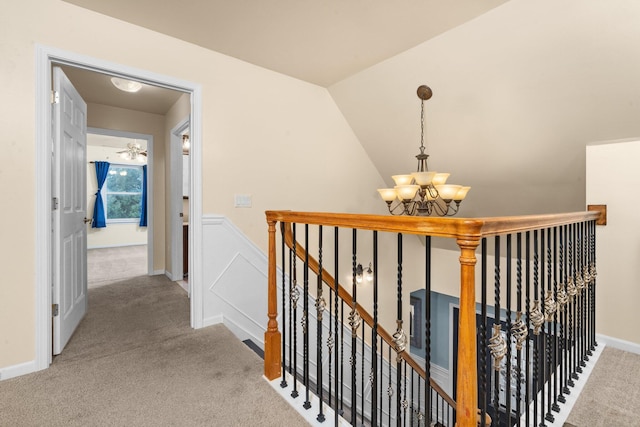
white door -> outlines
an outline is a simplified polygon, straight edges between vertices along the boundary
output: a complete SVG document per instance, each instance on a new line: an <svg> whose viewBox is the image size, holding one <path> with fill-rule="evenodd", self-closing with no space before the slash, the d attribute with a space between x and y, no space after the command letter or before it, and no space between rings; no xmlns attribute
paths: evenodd
<svg viewBox="0 0 640 427"><path fill-rule="evenodd" d="M53 312L53 354L60 354L85 314L88 300L87 289L86 250L86 239L87 235L85 222L86 214L86 104L61 69L54 66L53 73L54 90L57 95L57 100L53 105L53 171L52 194L54 198L53 205L53 276L52 302L58 306L58 313Z"/></svg>

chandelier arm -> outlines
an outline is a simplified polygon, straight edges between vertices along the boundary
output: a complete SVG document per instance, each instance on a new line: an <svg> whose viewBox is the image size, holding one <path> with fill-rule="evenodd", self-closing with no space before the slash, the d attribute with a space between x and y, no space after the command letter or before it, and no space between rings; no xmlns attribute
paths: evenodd
<svg viewBox="0 0 640 427"><path fill-rule="evenodd" d="M393 215L401 215L405 212L403 203L402 202L398 202L395 206L391 207L393 202L387 202L388 210L389 208L389 213ZM398 208L399 208L403 209L399 212L397 212Z"/></svg>
<svg viewBox="0 0 640 427"><path fill-rule="evenodd" d="M434 211L438 216L447 216L447 214L449 210L449 204L447 204L440 198L437 199L433 201Z"/></svg>

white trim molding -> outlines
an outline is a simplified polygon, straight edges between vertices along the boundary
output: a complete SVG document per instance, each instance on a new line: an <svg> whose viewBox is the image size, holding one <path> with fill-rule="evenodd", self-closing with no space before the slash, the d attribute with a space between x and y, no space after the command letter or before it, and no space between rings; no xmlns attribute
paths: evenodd
<svg viewBox="0 0 640 427"><path fill-rule="evenodd" d="M202 202L201 149L202 91L201 85L172 77L67 51L52 47L35 44L35 137L36 205L34 246L36 251L35 268L35 361L24 364L16 372L26 373L48 368L52 360L51 307L52 247L51 236L51 165L50 156L51 126L50 103L52 64L62 64L146 83L191 94L191 128L192 154L190 213L190 253L192 254L190 279L194 291L191 297L191 326L195 328L203 326L202 277Z"/></svg>
<svg viewBox="0 0 640 427"><path fill-rule="evenodd" d="M600 344L613 348L640 355L640 344L600 334L596 334L596 341Z"/></svg>

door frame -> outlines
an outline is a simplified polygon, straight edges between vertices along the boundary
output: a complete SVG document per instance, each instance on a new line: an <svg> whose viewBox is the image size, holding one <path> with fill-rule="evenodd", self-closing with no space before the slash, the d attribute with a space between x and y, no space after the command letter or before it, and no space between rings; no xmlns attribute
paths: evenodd
<svg viewBox="0 0 640 427"><path fill-rule="evenodd" d="M167 219L170 223L171 242L169 258L170 262L172 280L177 281L183 280L183 218L180 214L183 210L183 192L182 188L183 180L182 145L181 134L190 128L190 121L188 116L180 121L170 132L169 161L172 173L170 177L171 199L167 201L170 207L170 212Z"/></svg>
<svg viewBox="0 0 640 427"><path fill-rule="evenodd" d="M153 210L148 207L153 207L154 175L154 166L153 157L154 153L153 146L153 135L122 131L112 129L98 128L87 126L87 134L100 135L123 138L144 140L146 141L147 161L147 184L146 188L147 196L147 262L147 275L154 275L153 260L153 247L154 215Z"/></svg>
<svg viewBox="0 0 640 427"><path fill-rule="evenodd" d="M52 47L36 44L35 49L35 111L36 120L35 127L35 180L36 192L35 245L36 249L35 266L35 308L35 370L47 369L52 361L52 260L53 249L52 228L52 194L50 182L52 175L52 118L51 111L52 75L51 70L52 64L61 64L135 80L190 94L191 108L190 118L191 158L190 209L189 250L191 258L190 280L192 284L190 307L190 323L193 328L203 328L202 253L202 166L201 157L202 101L202 88L199 84L160 74Z"/></svg>

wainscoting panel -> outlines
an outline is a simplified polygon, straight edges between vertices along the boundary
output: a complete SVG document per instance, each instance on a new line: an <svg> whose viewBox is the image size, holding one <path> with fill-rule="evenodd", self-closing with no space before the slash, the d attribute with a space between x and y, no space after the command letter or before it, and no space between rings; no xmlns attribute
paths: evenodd
<svg viewBox="0 0 640 427"><path fill-rule="evenodd" d="M250 339L262 347L267 320L267 273L268 261L266 255L249 240L230 220L223 216L205 215L203 219L203 298L204 327L222 322L241 340ZM267 230L265 222L265 235Z"/></svg>
<svg viewBox="0 0 640 427"><path fill-rule="evenodd" d="M222 322L241 340L252 339L260 348L264 348L264 333L267 322L267 282L268 260L266 255L249 240L224 216L205 216L203 222L203 261L204 327ZM364 368L362 364L362 339L360 330L356 346L359 363L357 367L357 398L359 403L363 392L367 402L371 397L371 385L367 379L371 370L371 346L366 342L364 352ZM351 353L351 341L346 339L340 363L343 369L346 381L342 383L345 404L351 405L350 374L351 367L348 360ZM328 385L329 378L328 371L329 361L326 346L326 340L334 326L326 309L322 320L323 349L323 384ZM309 313L310 346L309 351L311 361L316 360L317 313L313 308ZM446 388L449 378L448 371L436 365L431 364L432 373L437 382ZM282 325L281 301L282 273L278 266L278 324ZM298 312L296 322L297 333L300 341L303 334L300 319L303 312L303 298L298 299ZM389 371L387 366L382 376L382 384L388 384L389 373L395 377L395 366ZM317 383L316 364L310 361L310 382ZM299 363L303 360L302 341L295 348ZM343 325L343 335L348 338L351 334L351 329ZM290 354L289 342L290 337L286 336L285 347L286 355ZM386 402L383 406L383 417L388 418L388 410ZM308 306L315 307L315 299L309 295ZM365 379L365 390L361 390L363 370ZM370 406L366 406L364 415L369 416ZM290 281L285 277L286 287ZM385 425L386 421L382 421L380 425Z"/></svg>

